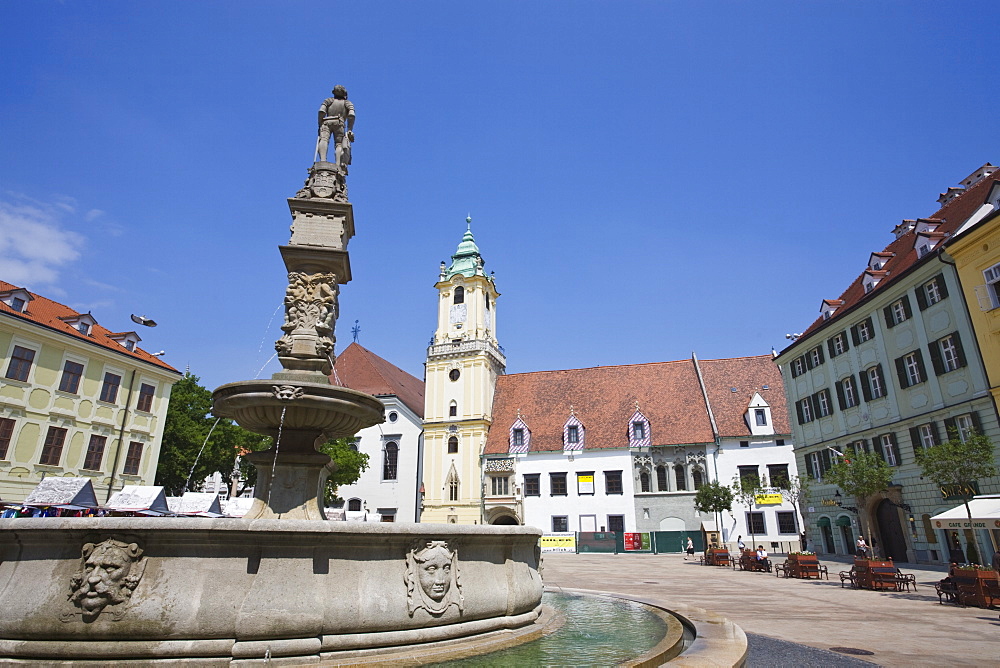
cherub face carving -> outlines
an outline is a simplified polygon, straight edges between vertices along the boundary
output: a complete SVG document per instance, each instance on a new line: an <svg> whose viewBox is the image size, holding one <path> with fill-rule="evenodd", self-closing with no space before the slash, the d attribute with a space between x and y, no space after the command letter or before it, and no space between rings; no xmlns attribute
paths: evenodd
<svg viewBox="0 0 1000 668"><path fill-rule="evenodd" d="M459 581L457 549L443 541L418 541L413 545L406 558L407 570L406 576L408 599L408 611L411 616L417 608L423 608L432 615L438 616L444 613L450 605L456 605L461 613L464 607L464 602Z"/></svg>

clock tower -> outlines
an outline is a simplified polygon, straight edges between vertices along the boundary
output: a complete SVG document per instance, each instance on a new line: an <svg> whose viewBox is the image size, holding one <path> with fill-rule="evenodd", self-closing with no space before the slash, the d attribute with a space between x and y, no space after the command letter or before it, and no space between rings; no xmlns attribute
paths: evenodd
<svg viewBox="0 0 1000 668"><path fill-rule="evenodd" d="M425 389L423 487L423 509L420 522L471 524L482 524L482 471L481 456L492 419L492 404L497 377L504 373L505 359L496 338L496 302L498 295L493 276L484 272L484 261L471 231L471 218L466 218L468 227L449 265L443 262L435 288L439 292L437 327L427 353Z"/></svg>

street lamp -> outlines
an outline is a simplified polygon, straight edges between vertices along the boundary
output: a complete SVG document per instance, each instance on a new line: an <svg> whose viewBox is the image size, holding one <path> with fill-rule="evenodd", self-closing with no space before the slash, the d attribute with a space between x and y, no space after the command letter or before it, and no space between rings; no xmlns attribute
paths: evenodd
<svg viewBox="0 0 1000 668"><path fill-rule="evenodd" d="M843 498L838 488L834 496L835 501L836 505L844 510L858 514L858 508L856 507L843 505L842 499Z"/></svg>

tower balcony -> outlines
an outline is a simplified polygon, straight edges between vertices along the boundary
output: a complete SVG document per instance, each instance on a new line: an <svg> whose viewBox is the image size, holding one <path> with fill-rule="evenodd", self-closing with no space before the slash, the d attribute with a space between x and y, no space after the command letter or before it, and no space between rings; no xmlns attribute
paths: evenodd
<svg viewBox="0 0 1000 668"><path fill-rule="evenodd" d="M502 347L490 341L483 339L475 339L429 345L427 353L428 360L439 359L446 359L454 357L462 357L479 353L492 357L494 361L505 368L506 360Z"/></svg>

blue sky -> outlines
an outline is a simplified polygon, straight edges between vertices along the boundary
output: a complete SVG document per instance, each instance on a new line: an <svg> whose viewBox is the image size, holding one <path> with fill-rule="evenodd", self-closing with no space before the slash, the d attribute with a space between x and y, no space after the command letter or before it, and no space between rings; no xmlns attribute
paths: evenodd
<svg viewBox="0 0 1000 668"><path fill-rule="evenodd" d="M822 298L836 297L888 241L898 221L934 213L937 195L987 161L1000 161L1000 137L990 121L999 101L991 59L996 43L996 18L980 3L884 2L55 2L0 2L0 277L93 314L114 331L130 329L129 313L147 314L161 325L140 332L145 347L211 386L271 374L285 277L277 246L288 242L288 199L301 187L315 144L315 110L334 84L346 85L358 112L349 188L358 230L350 246L354 280L342 289L337 350L351 342L351 325L360 320L360 343L419 377L435 321L437 264L455 251L471 212L475 236L500 289L498 332L511 372L669 360L765 354L817 317Z"/></svg>

